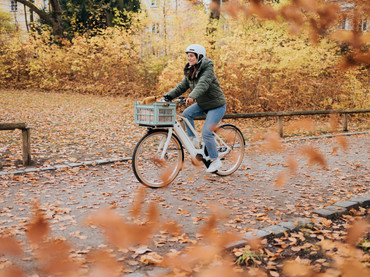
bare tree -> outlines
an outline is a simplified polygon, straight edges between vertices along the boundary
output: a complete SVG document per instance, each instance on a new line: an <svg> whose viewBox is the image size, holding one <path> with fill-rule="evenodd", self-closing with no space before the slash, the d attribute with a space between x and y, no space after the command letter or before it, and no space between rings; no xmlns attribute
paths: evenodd
<svg viewBox="0 0 370 277"><path fill-rule="evenodd" d="M56 36L62 37L63 35L62 15L62 11L61 6L59 0L49 0L51 8L52 8L51 14L49 14L44 11L38 7L32 2L34 1L22 0L16 0L20 3L30 8L31 11L36 13L41 19L49 23L52 27L53 31Z"/></svg>
<svg viewBox="0 0 370 277"><path fill-rule="evenodd" d="M219 20L220 18L220 11L222 4L222 0L212 0L211 2L210 9L211 13L210 14L210 19L212 20L214 19Z"/></svg>

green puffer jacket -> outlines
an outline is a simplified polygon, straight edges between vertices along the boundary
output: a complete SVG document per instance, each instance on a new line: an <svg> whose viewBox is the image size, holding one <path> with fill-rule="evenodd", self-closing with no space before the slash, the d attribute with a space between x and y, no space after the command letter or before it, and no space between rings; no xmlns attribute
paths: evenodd
<svg viewBox="0 0 370 277"><path fill-rule="evenodd" d="M226 100L224 95L222 91L218 80L214 72L213 67L213 63L211 59L207 58L203 58L200 66L197 71L193 80L190 80L187 74L177 86L169 92L167 94L173 98L175 98L183 94L190 88L191 92L188 97L195 99L201 108L206 111L222 106L226 104ZM187 62L184 72L190 66Z"/></svg>

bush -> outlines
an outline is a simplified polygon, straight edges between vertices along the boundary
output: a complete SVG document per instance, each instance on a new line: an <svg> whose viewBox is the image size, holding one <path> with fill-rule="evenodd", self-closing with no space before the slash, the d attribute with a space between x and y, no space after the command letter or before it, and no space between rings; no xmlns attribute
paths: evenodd
<svg viewBox="0 0 370 277"><path fill-rule="evenodd" d="M13 23L12 25L12 19L11 14L10 14L6 12L1 9L0 10L0 35L5 33L9 33L14 32L15 28Z"/></svg>
<svg viewBox="0 0 370 277"><path fill-rule="evenodd" d="M171 19L171 28L164 29L158 34L148 33L148 28L154 23L144 14L131 15L132 28L128 29L117 27L94 31L97 35L78 35L71 41L64 41L61 45L50 42L50 31L46 29L42 32L33 34L27 40L9 36L0 51L0 87L27 88L38 88L46 90L68 91L106 95L130 95L140 97L151 95L163 95L175 86L183 77L183 67L186 62L184 50L190 43L199 43L206 47L208 56L214 61L215 70L228 101L228 112L244 112L315 109L366 108L369 68L356 68L346 71L340 71L337 65L340 58L337 44L325 39L315 46L307 40L308 34L291 37L288 33L288 27L283 24L274 22L263 22L255 18L242 21L227 20L210 27L208 16L201 8L194 8L191 13L166 15L159 19L160 26L168 26L164 24ZM212 27L216 31L208 33Z"/></svg>

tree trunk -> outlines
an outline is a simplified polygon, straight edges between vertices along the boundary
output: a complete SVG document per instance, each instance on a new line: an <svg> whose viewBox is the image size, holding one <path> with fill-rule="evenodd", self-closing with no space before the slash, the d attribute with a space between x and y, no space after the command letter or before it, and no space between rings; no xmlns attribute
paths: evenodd
<svg viewBox="0 0 370 277"><path fill-rule="evenodd" d="M207 26L206 32L210 37L210 43L212 46L212 48L214 48L215 40L213 36L213 34L216 30L216 29L213 25L213 24L216 20L217 23L220 18L220 12L222 4L222 0L212 0L211 3L210 9L209 26Z"/></svg>
<svg viewBox="0 0 370 277"><path fill-rule="evenodd" d="M220 11L222 3L222 0L212 0L211 10L210 17L212 19L218 19L216 20L220 19Z"/></svg>
<svg viewBox="0 0 370 277"><path fill-rule="evenodd" d="M124 0L118 0L118 7L121 12L124 8Z"/></svg>
<svg viewBox="0 0 370 277"><path fill-rule="evenodd" d="M33 10L30 9L30 25L32 29L33 27L34 19L34 15ZM32 0L31 3L34 3L34 0Z"/></svg>
<svg viewBox="0 0 370 277"><path fill-rule="evenodd" d="M27 15L27 10L25 5L24 7L24 12L25 22L26 28L28 33L29 31L29 25Z"/></svg>
<svg viewBox="0 0 370 277"><path fill-rule="evenodd" d="M63 37L62 15L62 12L59 0L51 0L50 2L52 9L52 14L51 16L46 13L40 9L32 3L34 1L22 0L17 0L17 1L30 8L31 12L35 12L40 18L51 24L54 34L55 35L59 37Z"/></svg>
<svg viewBox="0 0 370 277"><path fill-rule="evenodd" d="M61 6L59 0L50 0L50 2L52 9L52 14L57 26L56 27L55 32L58 36L63 37L63 33L62 18L62 11Z"/></svg>

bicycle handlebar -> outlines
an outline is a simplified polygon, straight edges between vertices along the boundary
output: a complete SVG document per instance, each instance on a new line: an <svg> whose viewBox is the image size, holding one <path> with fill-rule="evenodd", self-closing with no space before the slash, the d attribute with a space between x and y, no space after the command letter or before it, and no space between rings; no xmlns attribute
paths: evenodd
<svg viewBox="0 0 370 277"><path fill-rule="evenodd" d="M180 97L178 98L173 100L173 102L178 103L182 105L186 104L186 98L184 97Z"/></svg>
<svg viewBox="0 0 370 277"><path fill-rule="evenodd" d="M186 98L184 97L180 97L171 101L165 101L163 97L161 100L161 102L170 102L168 103L172 102L177 103L181 105L185 105L186 103Z"/></svg>

